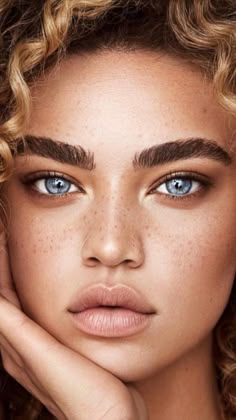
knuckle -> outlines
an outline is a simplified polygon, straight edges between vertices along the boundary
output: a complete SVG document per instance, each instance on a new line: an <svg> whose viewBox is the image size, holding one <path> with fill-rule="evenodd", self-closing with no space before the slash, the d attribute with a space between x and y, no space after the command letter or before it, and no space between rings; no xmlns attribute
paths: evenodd
<svg viewBox="0 0 236 420"><path fill-rule="evenodd" d="M25 326L26 324L27 326L27 319L26 317L22 312L18 311L15 314L15 323L17 328L21 328Z"/></svg>
<svg viewBox="0 0 236 420"><path fill-rule="evenodd" d="M28 319L26 315L18 308L11 302L6 299L2 300L1 298L1 304L0 306L3 311L3 315L6 316L6 311L7 313L7 322L8 328L14 328L16 329L26 324Z"/></svg>

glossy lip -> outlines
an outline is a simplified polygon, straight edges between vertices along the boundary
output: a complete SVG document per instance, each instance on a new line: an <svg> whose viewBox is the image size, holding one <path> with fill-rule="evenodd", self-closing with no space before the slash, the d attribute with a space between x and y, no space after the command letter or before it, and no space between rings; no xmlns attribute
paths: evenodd
<svg viewBox="0 0 236 420"><path fill-rule="evenodd" d="M156 313L154 309L145 299L140 293L129 287L122 285L118 285L112 288L102 285L97 285L84 289L71 305L68 310L72 314L72 319L76 327L81 331L91 335L106 337L124 337L132 335L142 331L150 325L152 315Z"/></svg>

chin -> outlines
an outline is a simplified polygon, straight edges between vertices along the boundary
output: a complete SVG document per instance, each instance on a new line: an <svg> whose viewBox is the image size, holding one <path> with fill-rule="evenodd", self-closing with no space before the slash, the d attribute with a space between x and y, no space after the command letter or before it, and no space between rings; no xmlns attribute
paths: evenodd
<svg viewBox="0 0 236 420"><path fill-rule="evenodd" d="M153 375L153 359L152 355L142 354L140 347L136 349L131 346L123 346L119 343L112 343L113 345L109 346L109 344L104 342L100 343L91 342L86 345L82 345L79 349L74 349L87 358L102 368L108 371L123 382L134 382L143 380Z"/></svg>
<svg viewBox="0 0 236 420"><path fill-rule="evenodd" d="M124 363L124 359L122 364L121 362L118 364L114 362L113 364L112 361L103 360L99 360L99 358L95 357L92 361L104 369L108 371L123 382L127 383L130 382L134 382L141 381L148 378L150 376L150 372L149 372L145 369L146 368L141 366L137 367L136 363L132 363L132 365L129 363Z"/></svg>

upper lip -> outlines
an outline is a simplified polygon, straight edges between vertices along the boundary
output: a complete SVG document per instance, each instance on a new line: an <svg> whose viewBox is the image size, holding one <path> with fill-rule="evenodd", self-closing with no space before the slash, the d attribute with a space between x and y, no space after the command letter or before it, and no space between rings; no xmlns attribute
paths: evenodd
<svg viewBox="0 0 236 420"><path fill-rule="evenodd" d="M101 284L99 285L94 285L82 290L69 308L69 312L80 312L90 308L94 308L100 306L105 306L120 307L131 310L136 312L148 314L155 313L154 309L139 292L127 286L121 285L117 285L111 288Z"/></svg>

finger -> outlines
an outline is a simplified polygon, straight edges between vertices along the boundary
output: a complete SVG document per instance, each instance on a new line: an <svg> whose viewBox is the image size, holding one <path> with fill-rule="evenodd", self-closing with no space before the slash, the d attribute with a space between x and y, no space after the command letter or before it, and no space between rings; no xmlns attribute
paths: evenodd
<svg viewBox="0 0 236 420"><path fill-rule="evenodd" d="M70 419L77 409L79 413L85 412L88 419L95 415L99 415L117 400L117 395L122 395L122 399L128 392L124 384L107 371L103 369L81 355L64 346L37 324L27 317L24 313L0 296L0 333L20 355L28 370L34 378L35 383L40 383L45 395L49 395L51 400L56 402L57 406L64 410L65 415ZM93 395L93 405L91 401L90 395ZM108 399L103 399L105 394ZM93 380L96 375L96 381Z"/></svg>
<svg viewBox="0 0 236 420"><path fill-rule="evenodd" d="M34 376L32 372L24 362L20 356L5 339L1 338L1 358L3 367L6 371L10 375L15 378L18 382L22 383L22 381L18 381L20 377L15 374L15 372L21 372L22 376L24 374L29 380L29 382L37 388L41 394L45 394L44 388L42 388L40 383L38 382L36 377Z"/></svg>
<svg viewBox="0 0 236 420"><path fill-rule="evenodd" d="M39 401L54 415L58 418L63 418L63 414L57 405L48 398L34 382L30 377L27 372L22 369L19 365L15 363L11 356L8 352L6 348L2 347L1 350L2 358L4 361L4 368L9 375L13 378L24 388Z"/></svg>
<svg viewBox="0 0 236 420"><path fill-rule="evenodd" d="M12 359L19 367L23 368L24 366L23 362L20 356L10 344L7 339L3 338L5 337L0 336L0 352L2 356L2 350L5 349ZM3 355L1 358L3 365L4 365Z"/></svg>
<svg viewBox="0 0 236 420"><path fill-rule="evenodd" d="M149 417L147 408L141 395L134 386L128 385L127 387L130 392L131 396L132 396L135 408L137 420L148 420Z"/></svg>
<svg viewBox="0 0 236 420"><path fill-rule="evenodd" d="M19 300L18 300L14 285L12 281L12 277L10 269L10 265L7 247L8 246L1 241L0 252L0 292L4 297L15 305L19 308L21 307Z"/></svg>

